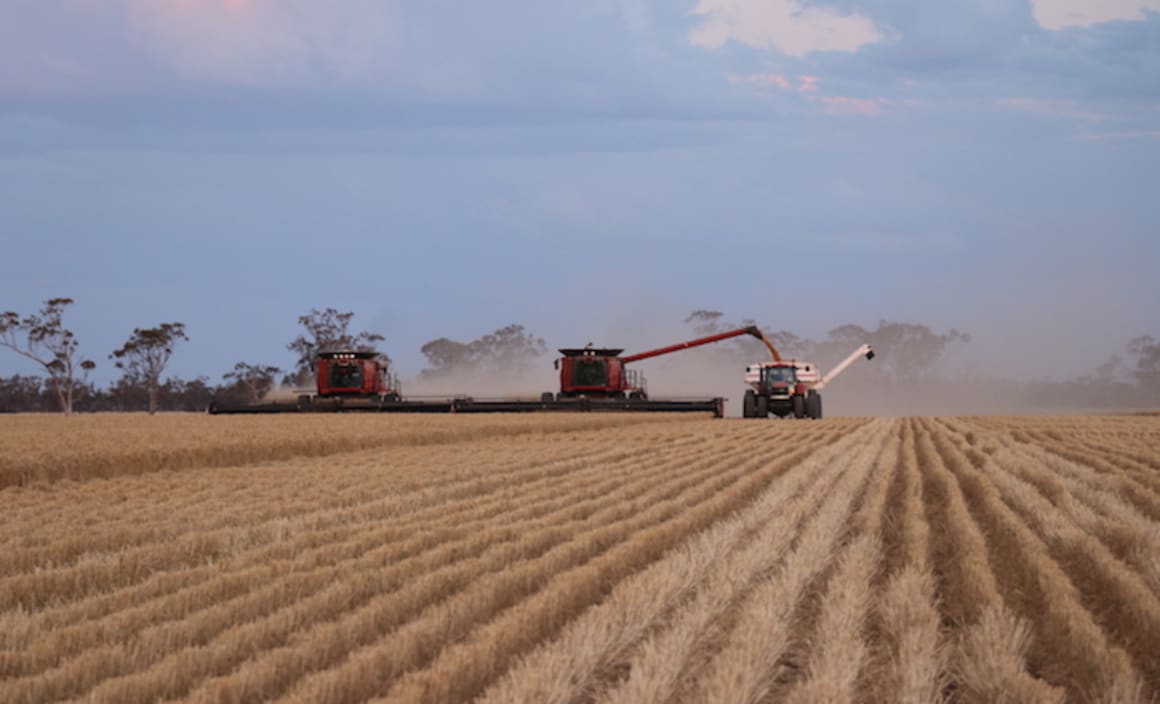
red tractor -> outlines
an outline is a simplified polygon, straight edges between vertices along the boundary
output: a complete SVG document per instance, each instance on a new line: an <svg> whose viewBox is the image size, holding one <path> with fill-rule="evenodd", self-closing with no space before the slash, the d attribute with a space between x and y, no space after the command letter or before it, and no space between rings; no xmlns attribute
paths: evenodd
<svg viewBox="0 0 1160 704"><path fill-rule="evenodd" d="M746 418L765 418L769 416L819 419L823 417L821 391L860 357L870 360L874 358L875 353L869 344L863 344L823 377L815 365L799 360L783 360L776 353L774 361L752 364L747 367L745 381L751 387L745 391L741 414Z"/></svg>

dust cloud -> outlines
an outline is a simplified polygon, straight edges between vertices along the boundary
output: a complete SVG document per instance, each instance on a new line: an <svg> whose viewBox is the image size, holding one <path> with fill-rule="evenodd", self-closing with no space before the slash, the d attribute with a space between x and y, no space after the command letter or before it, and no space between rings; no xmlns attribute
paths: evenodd
<svg viewBox="0 0 1160 704"><path fill-rule="evenodd" d="M402 394L405 398L417 400L438 398L442 399L467 396L477 399L522 400L539 400L543 392L557 392L559 384L557 373L552 369L551 356L546 355L519 372L502 372L485 369L464 369L449 371L435 375L417 375L401 379Z"/></svg>

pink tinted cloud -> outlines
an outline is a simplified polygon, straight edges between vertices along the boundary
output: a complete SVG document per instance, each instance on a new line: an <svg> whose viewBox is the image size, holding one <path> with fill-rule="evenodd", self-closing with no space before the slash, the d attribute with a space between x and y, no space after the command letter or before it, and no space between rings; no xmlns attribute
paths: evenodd
<svg viewBox="0 0 1160 704"><path fill-rule="evenodd" d="M774 48L788 55L800 57L816 51L857 52L866 45L882 41L884 33L872 19L866 16L823 7L798 0L700 0L690 14L701 18L701 23L689 35L690 44L709 49L718 49L732 40L754 48Z"/></svg>
<svg viewBox="0 0 1160 704"><path fill-rule="evenodd" d="M1113 115L1085 110L1072 101L1057 101L1028 97L1015 97L996 100L996 104L1004 108L1012 110L1080 119L1089 122L1096 122L1113 119Z"/></svg>
<svg viewBox="0 0 1160 704"><path fill-rule="evenodd" d="M816 100L823 105L823 109L829 114L840 115L878 116L883 114L883 109L887 102L884 98L865 99L846 96L819 96Z"/></svg>
<svg viewBox="0 0 1160 704"><path fill-rule="evenodd" d="M798 75L795 80L781 73L765 73L763 74L748 74L742 75L730 74L726 77L730 83L774 87L787 91L804 92L818 91L820 78L812 75Z"/></svg>
<svg viewBox="0 0 1160 704"><path fill-rule="evenodd" d="M1061 30L1070 27L1086 27L1113 21L1146 21L1148 12L1160 12L1160 0L1031 0L1033 16L1042 27L1049 30Z"/></svg>
<svg viewBox="0 0 1160 704"><path fill-rule="evenodd" d="M727 74L727 81L732 84L754 86L761 88L776 88L782 91L799 94L810 103L820 106L824 113L835 115L877 117L886 114L892 108L907 106L911 107L919 105L920 101L912 99L895 99L882 96L865 98L837 95L825 95L822 89L822 82L819 76L801 73L794 78L781 73L761 73L759 74Z"/></svg>

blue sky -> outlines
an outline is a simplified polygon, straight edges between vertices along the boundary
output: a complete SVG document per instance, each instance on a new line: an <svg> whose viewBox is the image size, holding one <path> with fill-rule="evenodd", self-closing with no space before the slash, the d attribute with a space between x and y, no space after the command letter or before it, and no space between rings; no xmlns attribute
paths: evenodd
<svg viewBox="0 0 1160 704"><path fill-rule="evenodd" d="M437 0L6 0L0 31L0 308L29 312L50 296L77 299L68 319L103 383L116 376L107 356L136 327L183 320L192 339L176 353L172 373L217 378L239 360L289 366L297 316L315 306L355 311L355 327L380 332L404 376L425 366L418 347L437 336L468 340L510 323L522 323L554 347L596 342L635 349L670 343L688 331L680 322L694 308L710 308L814 337L839 324L902 320L973 333L960 362L1003 366L1018 375L1082 374L1137 335L1160 333L1160 0L950 0L946 2L751 0L620 0L466 3ZM0 353L0 375L37 371L15 354Z"/></svg>

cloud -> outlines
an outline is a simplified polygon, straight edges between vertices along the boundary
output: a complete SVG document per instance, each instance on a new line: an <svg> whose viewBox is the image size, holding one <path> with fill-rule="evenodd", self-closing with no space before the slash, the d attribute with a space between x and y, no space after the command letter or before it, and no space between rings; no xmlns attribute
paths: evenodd
<svg viewBox="0 0 1160 704"><path fill-rule="evenodd" d="M1012 110L1080 119L1089 122L1096 122L1116 119L1114 115L1082 109L1074 101L1066 100L1049 100L1027 97L1015 97L995 100L999 106Z"/></svg>
<svg viewBox="0 0 1160 704"><path fill-rule="evenodd" d="M713 49L719 48L732 40L754 48L774 48L790 56L801 57L813 52L830 51L855 52L867 45L882 40L884 35L870 18L854 13L844 13L831 9L806 5L798 0L701 0L691 14L702 16L704 21L689 34L689 41L696 46Z"/></svg>
<svg viewBox="0 0 1160 704"><path fill-rule="evenodd" d="M758 74L727 74L727 81L732 84L740 84L764 87L775 87L783 90L799 92L810 92L817 91L820 78L816 76L804 74L799 75L794 79L780 73L760 73Z"/></svg>
<svg viewBox="0 0 1160 704"><path fill-rule="evenodd" d="M1160 0L1031 0L1034 18L1043 28L1056 31L1070 27L1085 27L1118 20L1139 21L1146 19L1145 11L1160 12Z"/></svg>
<svg viewBox="0 0 1160 704"><path fill-rule="evenodd" d="M817 99L829 114L846 115L877 116L882 114L886 100L882 98L867 99L844 96L822 96Z"/></svg>
<svg viewBox="0 0 1160 704"><path fill-rule="evenodd" d="M886 114L888 108L903 106L918 106L922 101L911 99L898 99L880 96L866 98L841 95L826 95L821 88L821 77L809 74L800 74L794 77L775 72L771 73L741 74L727 74L726 78L730 84L750 86L760 89L776 88L781 91L799 94L807 105L820 106L823 112L831 115L864 116L876 117Z"/></svg>
<svg viewBox="0 0 1160 704"><path fill-rule="evenodd" d="M133 0L121 0L127 17L144 44L185 78L244 85L289 83L321 74L332 79L358 79L383 58L390 45L391 3L372 0L336 0L323 4L307 0Z"/></svg>

